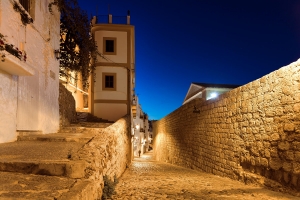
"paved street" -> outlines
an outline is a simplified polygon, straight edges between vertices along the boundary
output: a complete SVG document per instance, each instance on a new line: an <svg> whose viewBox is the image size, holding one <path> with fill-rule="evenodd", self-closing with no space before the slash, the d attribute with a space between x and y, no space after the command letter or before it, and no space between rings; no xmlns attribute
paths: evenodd
<svg viewBox="0 0 300 200"><path fill-rule="evenodd" d="M116 187L117 194L111 199L141 199L145 200L162 199L194 199L209 200L222 199L253 200L295 200L300 198L286 194L272 191L258 186L250 185L246 185L240 182L232 180L228 178L221 177L172 165L152 160L152 152L144 154L141 158L135 158L131 166L125 172L119 180L119 182Z"/></svg>

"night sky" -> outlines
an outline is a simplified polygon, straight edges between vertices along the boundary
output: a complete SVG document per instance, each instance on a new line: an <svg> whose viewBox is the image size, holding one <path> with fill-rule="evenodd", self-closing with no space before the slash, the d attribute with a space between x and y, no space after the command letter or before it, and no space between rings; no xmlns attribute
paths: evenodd
<svg viewBox="0 0 300 200"><path fill-rule="evenodd" d="M135 26L136 70L136 89L143 111L147 113L151 119L160 119L181 106L191 82L197 82L227 84L238 84L242 85L257 79L269 73L293 62L300 58L300 0L183 0L78 0L80 7L88 12L88 15L107 15L109 11L113 16L127 16L127 10L130 10L131 24Z"/></svg>

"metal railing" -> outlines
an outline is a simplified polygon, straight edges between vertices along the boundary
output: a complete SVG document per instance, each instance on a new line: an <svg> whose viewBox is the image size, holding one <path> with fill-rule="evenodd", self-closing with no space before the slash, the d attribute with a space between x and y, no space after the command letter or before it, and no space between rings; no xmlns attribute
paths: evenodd
<svg viewBox="0 0 300 200"><path fill-rule="evenodd" d="M127 16L112 16L112 20L111 24L127 24ZM109 24L109 15L97 15L96 19L96 23L105 23Z"/></svg>

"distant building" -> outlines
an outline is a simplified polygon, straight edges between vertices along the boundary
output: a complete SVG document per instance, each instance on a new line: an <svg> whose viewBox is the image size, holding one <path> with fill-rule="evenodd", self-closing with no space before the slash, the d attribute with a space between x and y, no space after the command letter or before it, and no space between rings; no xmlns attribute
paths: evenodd
<svg viewBox="0 0 300 200"><path fill-rule="evenodd" d="M139 103L138 98L138 96L134 95L134 101L135 109L133 109L133 150L134 156L139 156L138 152L141 151L141 155L143 154L149 150L149 145L151 141L149 130L149 124L148 115L142 111L142 107Z"/></svg>
<svg viewBox="0 0 300 200"><path fill-rule="evenodd" d="M128 15L123 17L113 17L112 15L104 16L95 16L92 21L92 35L98 48L98 54L96 62L96 66L91 87L91 95L89 96L91 104L91 113L100 118L106 119L111 121L115 121L128 114L131 115L132 111L132 101L135 85L135 43L134 26L130 25L130 16L128 12Z"/></svg>
<svg viewBox="0 0 300 200"><path fill-rule="evenodd" d="M229 91L240 86L241 85L222 84L217 84L201 83L197 83L193 82L190 86L185 98L183 102L183 104L185 104L190 101L196 98L202 98L206 100L208 100L216 97L221 94Z"/></svg>
<svg viewBox="0 0 300 200"><path fill-rule="evenodd" d="M1 0L0 7L0 32L4 37L0 37L0 57L5 56L3 61L0 60L0 107L1 112L0 119L0 143L14 141L20 132L40 132L45 134L50 133L57 132L59 128L59 104L58 100L59 94L59 61L55 58L54 51L59 48L60 30L60 14L57 9L53 9L53 16L49 11L48 4L33 0L28 1L8 0Z"/></svg>

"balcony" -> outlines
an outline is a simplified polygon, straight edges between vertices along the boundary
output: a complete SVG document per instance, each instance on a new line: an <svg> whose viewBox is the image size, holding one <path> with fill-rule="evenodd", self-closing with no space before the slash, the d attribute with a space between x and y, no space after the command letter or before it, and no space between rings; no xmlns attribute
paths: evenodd
<svg viewBox="0 0 300 200"><path fill-rule="evenodd" d="M28 64L25 61L21 60L8 52L4 50L3 51L5 55L5 60L4 62L0 61L0 70L2 70L8 73L13 75L24 76L30 76L34 75L34 69Z"/></svg>

